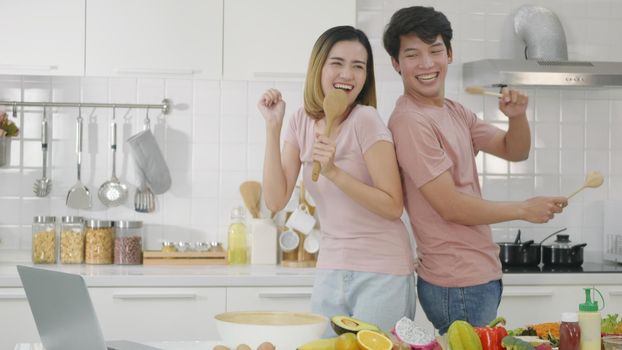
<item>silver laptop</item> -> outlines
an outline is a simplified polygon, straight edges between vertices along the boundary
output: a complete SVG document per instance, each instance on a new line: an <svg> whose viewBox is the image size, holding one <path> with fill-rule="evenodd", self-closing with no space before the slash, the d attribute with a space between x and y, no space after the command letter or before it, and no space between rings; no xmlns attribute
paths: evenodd
<svg viewBox="0 0 622 350"><path fill-rule="evenodd" d="M105 342L85 281L80 275L18 265L17 269L23 285L43 346L47 350L158 350L158 348L128 341L117 341Z"/></svg>

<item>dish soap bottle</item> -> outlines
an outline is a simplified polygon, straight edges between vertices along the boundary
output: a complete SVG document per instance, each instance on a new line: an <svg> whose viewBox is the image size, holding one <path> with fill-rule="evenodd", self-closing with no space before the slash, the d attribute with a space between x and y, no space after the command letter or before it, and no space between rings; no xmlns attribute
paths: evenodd
<svg viewBox="0 0 622 350"><path fill-rule="evenodd" d="M578 314L580 331L580 350L601 350L601 316L600 316L598 303L596 300L592 301L590 293L594 290L601 294L596 288L585 288L585 303L579 304L579 316Z"/></svg>
<svg viewBox="0 0 622 350"><path fill-rule="evenodd" d="M227 259L228 264L248 264L248 254L247 229L244 223L244 212L242 207L235 207L231 213L231 223L228 230L228 236Z"/></svg>

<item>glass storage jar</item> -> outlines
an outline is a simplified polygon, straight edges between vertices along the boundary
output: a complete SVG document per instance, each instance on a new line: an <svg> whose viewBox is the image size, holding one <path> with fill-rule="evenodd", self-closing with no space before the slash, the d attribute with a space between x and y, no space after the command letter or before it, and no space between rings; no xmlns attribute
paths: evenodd
<svg viewBox="0 0 622 350"><path fill-rule="evenodd" d="M112 221L94 219L90 219L85 221L85 262L88 264L113 264L114 231Z"/></svg>
<svg viewBox="0 0 622 350"><path fill-rule="evenodd" d="M32 262L36 264L52 264L56 263L56 218L53 216L36 216L33 218L32 231Z"/></svg>
<svg viewBox="0 0 622 350"><path fill-rule="evenodd" d="M84 262L84 250L85 246L84 227L84 221L82 217L78 216L61 216L60 243L60 262L63 264L80 264Z"/></svg>
<svg viewBox="0 0 622 350"><path fill-rule="evenodd" d="M142 239L142 229L143 225L142 221L117 221L114 223L116 235L114 242L114 264L122 264L135 265L142 264L142 252L143 248Z"/></svg>

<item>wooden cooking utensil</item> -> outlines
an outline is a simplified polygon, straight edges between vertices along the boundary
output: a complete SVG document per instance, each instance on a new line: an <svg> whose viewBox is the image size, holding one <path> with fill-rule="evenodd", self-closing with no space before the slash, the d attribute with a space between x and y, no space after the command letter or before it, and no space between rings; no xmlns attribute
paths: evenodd
<svg viewBox="0 0 622 350"><path fill-rule="evenodd" d="M472 94L486 95L491 96L500 97L504 96L502 94L498 92L488 91L481 87L474 86L472 87L467 87L465 90L467 93Z"/></svg>
<svg viewBox="0 0 622 350"><path fill-rule="evenodd" d="M240 192L246 207L247 207L253 218L259 218L260 216L261 185L258 181L245 181L240 186Z"/></svg>
<svg viewBox="0 0 622 350"><path fill-rule="evenodd" d="M324 136L330 136L334 122L338 117L344 113L347 108L347 95L343 90L335 89L328 92L323 101L323 105L326 121L326 126L324 132ZM313 164L312 179L314 182L318 180L321 169L321 165L318 161L314 161Z"/></svg>
<svg viewBox="0 0 622 350"><path fill-rule="evenodd" d="M596 188L600 186L601 186L604 181L604 177L601 173L596 171L591 171L593 172L588 173L585 180L584 184L582 186L567 197L569 199L578 193L585 188Z"/></svg>

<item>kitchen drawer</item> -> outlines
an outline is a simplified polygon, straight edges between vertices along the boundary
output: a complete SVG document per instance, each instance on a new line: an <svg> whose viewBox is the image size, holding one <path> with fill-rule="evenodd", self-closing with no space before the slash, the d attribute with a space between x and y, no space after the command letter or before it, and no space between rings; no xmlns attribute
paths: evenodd
<svg viewBox="0 0 622 350"><path fill-rule="evenodd" d="M277 311L302 311L307 312L311 310L311 299L312 287L270 287L261 288L251 287L233 287L227 289L227 311L244 311L248 310Z"/></svg>
<svg viewBox="0 0 622 350"><path fill-rule="evenodd" d="M508 323L507 328L513 328L522 327L529 324L545 322L560 322L561 312L578 311L578 304L582 302L581 297L582 289L577 286L550 286L509 286L504 287L501 303L498 310L498 315L505 317Z"/></svg>
<svg viewBox="0 0 622 350"><path fill-rule="evenodd" d="M140 341L159 341L174 340L181 341L218 339L213 316L225 311L225 288L90 288L89 290L105 337L109 339L128 339Z"/></svg>
<svg viewBox="0 0 622 350"><path fill-rule="evenodd" d="M25 294L22 288L0 288L0 349L13 349L16 343L23 342L39 342L39 338L35 323Z"/></svg>

